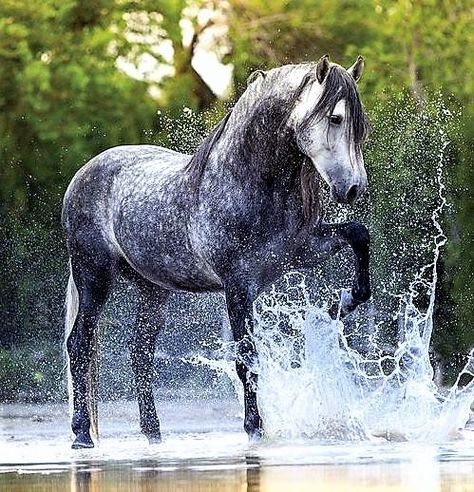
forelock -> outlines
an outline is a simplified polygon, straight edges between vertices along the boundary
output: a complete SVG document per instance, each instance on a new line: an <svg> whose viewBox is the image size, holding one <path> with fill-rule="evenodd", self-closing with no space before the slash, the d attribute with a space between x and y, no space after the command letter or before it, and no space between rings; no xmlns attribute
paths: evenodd
<svg viewBox="0 0 474 492"><path fill-rule="evenodd" d="M346 105L348 117L346 124L346 131L349 138L353 140L356 145L360 145L366 137L368 132L368 121L362 104L360 100L356 84L353 78L348 72L338 65L332 65L323 83L323 87L322 92L312 111L307 115L305 119L301 124L303 127L315 121L319 121L329 114L332 114L337 103L342 100L346 100ZM317 83L315 79L316 75L313 67L304 77L295 94L296 101L309 82Z"/></svg>

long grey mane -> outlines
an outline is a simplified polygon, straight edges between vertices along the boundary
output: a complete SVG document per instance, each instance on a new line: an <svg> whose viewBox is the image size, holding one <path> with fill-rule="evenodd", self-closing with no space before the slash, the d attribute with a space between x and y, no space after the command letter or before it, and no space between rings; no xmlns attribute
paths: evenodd
<svg viewBox="0 0 474 492"><path fill-rule="evenodd" d="M294 133L287 124L295 104L307 84L316 78L315 64L307 64L309 70L295 90L275 95L270 88L259 92L247 109L250 114L246 114L245 128L235 128L240 134L240 151L243 162L247 164L246 168L242 167L240 171L247 178L259 170L254 168L264 162L263 156L274 155L276 160L281 159L287 162L293 158L298 161L303 217L305 224L319 221L322 216L322 209L320 187L320 178L314 167L298 149ZM335 106L340 100L345 99L349 114L345 124L346 135L353 143L357 152L361 152L361 146L368 132L368 121L359 97L355 81L349 73L337 65L332 65L324 82L323 91L313 110L299 126L296 131L304 129L308 125L323 118L334 111ZM197 198L201 181L212 150L224 131L233 111L230 111L201 144L186 167L191 191ZM252 135L263 134L276 137L278 141L276 148L254 148ZM292 67L283 67L268 74L264 84L285 83L277 79L285 77ZM265 145L275 145L270 137Z"/></svg>
<svg viewBox="0 0 474 492"><path fill-rule="evenodd" d="M219 139L223 132L227 122L231 114L230 110L216 127L211 132L204 140L198 148L187 165L186 168L191 186L192 189L196 190L199 186L210 154L215 144Z"/></svg>

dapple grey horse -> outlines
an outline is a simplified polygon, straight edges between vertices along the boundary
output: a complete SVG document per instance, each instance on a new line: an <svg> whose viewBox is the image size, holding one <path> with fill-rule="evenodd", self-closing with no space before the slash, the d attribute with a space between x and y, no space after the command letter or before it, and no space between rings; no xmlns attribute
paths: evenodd
<svg viewBox="0 0 474 492"><path fill-rule="evenodd" d="M120 273L137 284L140 294L139 314L130 349L139 406L141 431L153 442L161 440L160 428L152 391L152 368L157 330L164 320L164 307L170 291L207 292L223 291L233 334L237 346L236 371L244 387L245 409L244 428L251 438L262 437L264 429L257 402L257 377L250 362L257 357L252 339L252 305L260 292L290 270L311 268L346 245L351 247L355 256L355 276L352 287L341 296L340 313L345 315L370 298L369 273L369 234L364 226L354 222L331 224L323 221L319 186L320 178L329 185L331 197L339 203L352 203L364 192L367 182L361 147L367 132L367 121L356 86L364 67L361 56L348 70L330 62L327 55L317 62L285 66L267 71L256 71L249 79L247 88L230 112L211 133L192 156L151 145L135 145L112 148L93 158L76 173L65 194L62 216L70 258L70 275L67 297L66 343L69 360L72 404L72 429L76 436L73 448L94 447L89 430L97 421L96 395L97 323L115 277Z"/></svg>

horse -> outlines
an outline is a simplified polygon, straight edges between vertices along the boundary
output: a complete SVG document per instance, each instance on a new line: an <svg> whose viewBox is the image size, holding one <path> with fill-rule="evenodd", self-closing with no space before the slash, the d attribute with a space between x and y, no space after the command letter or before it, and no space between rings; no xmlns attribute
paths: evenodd
<svg viewBox="0 0 474 492"><path fill-rule="evenodd" d="M324 55L319 61L286 65L266 71L255 71L248 79L246 89L230 111L205 139L192 156L153 145L128 145L111 148L94 157L77 172L68 187L63 200L62 223L66 233L70 271L66 300L66 325L65 342L68 358L72 414L71 427L75 437L72 448L92 448L91 428L97 430L97 326L100 314L117 276L123 275L137 286L139 293L139 314L129 346L139 409L141 431L151 443L160 442L161 432L152 390L152 367L157 333L165 318L164 307L171 291L223 292L236 349L236 370L244 389L244 428L251 440L264 436L264 424L259 413L257 397L258 380L254 363L259 358L252 340L253 325L252 306L258 295L288 271L312 268L347 245L352 248L355 259L355 274L351 288L343 290L336 315L344 316L370 298L369 251L370 236L366 227L356 222L330 223L324 221L320 186L329 185L330 197L339 203L352 204L368 186L362 150L368 129L368 121L358 94L357 84L365 63L361 56L347 70Z"/></svg>

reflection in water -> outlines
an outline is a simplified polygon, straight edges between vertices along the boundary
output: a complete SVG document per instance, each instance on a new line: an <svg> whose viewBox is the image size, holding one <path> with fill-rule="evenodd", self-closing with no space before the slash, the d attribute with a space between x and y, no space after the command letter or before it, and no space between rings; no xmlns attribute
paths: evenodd
<svg viewBox="0 0 474 492"><path fill-rule="evenodd" d="M102 470L91 463L91 464L84 466L78 466L74 464L71 469L70 479L71 485L70 492L92 492L96 490L100 490L100 477Z"/></svg>
<svg viewBox="0 0 474 492"><path fill-rule="evenodd" d="M254 456L248 455L246 458L247 467L246 472L247 492L259 492L261 484L260 482L261 468L261 463L259 458Z"/></svg>
<svg viewBox="0 0 474 492"><path fill-rule="evenodd" d="M94 463L43 466L31 465L19 471L0 474L0 490L30 491L72 490L71 492L121 491L130 490L146 491L157 490L163 491L218 492L287 492L292 490L325 492L342 491L394 491L432 492L474 491L474 462L437 462L433 457L420 455L417 459L408 463L382 463L338 465L293 465L271 466L263 464L258 457L248 456L240 461L206 461L167 463L152 460L123 463Z"/></svg>

